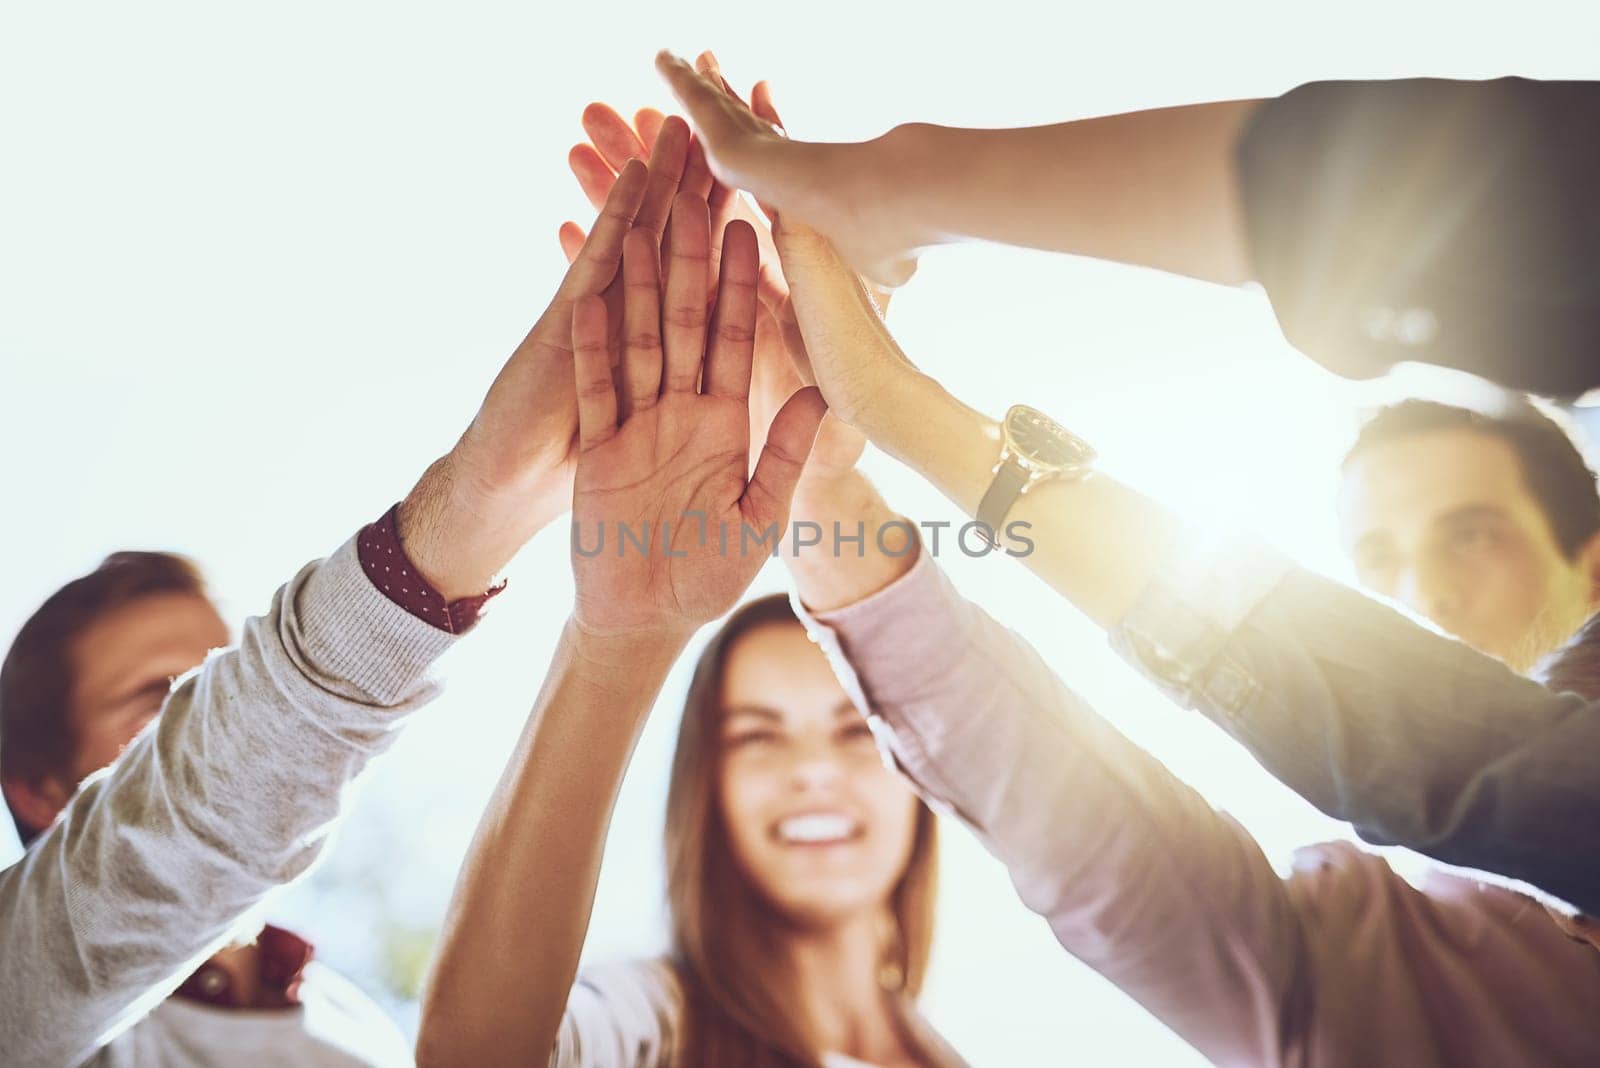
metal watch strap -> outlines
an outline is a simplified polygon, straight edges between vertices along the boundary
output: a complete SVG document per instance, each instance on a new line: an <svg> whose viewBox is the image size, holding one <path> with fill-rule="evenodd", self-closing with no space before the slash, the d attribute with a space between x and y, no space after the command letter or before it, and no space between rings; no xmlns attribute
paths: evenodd
<svg viewBox="0 0 1600 1068"><path fill-rule="evenodd" d="M1008 458L1000 467L979 505L975 518L988 528L992 542L998 546L1005 519L1030 478L1028 470L1014 458Z"/></svg>

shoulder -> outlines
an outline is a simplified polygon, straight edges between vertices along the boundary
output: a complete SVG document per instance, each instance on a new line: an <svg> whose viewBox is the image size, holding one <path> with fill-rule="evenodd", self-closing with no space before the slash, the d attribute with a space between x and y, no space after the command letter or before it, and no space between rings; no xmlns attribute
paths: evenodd
<svg viewBox="0 0 1600 1068"><path fill-rule="evenodd" d="M681 1035L684 1012L684 993L675 967L663 957L585 965L574 982L550 1063L561 1068L669 1065Z"/></svg>
<svg viewBox="0 0 1600 1068"><path fill-rule="evenodd" d="M665 957L587 964L582 967L574 984L573 997L581 996L621 1006L630 1004L655 1007L678 1006L680 1012L683 999L683 990L676 967Z"/></svg>

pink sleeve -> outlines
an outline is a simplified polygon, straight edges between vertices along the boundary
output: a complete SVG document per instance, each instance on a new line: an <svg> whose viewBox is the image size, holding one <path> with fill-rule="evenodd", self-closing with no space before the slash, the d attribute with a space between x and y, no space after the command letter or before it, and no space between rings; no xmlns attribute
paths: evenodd
<svg viewBox="0 0 1600 1068"><path fill-rule="evenodd" d="M911 571L879 593L844 609L813 616L796 606L893 761L934 805L954 811L1006 866L1024 904L1047 919L1061 944L1132 996L1218 1064L1275 1064L1295 1062L1305 1041L1311 1003L1302 935L1285 886L1247 833L1110 726L1058 679L1026 642L962 597L924 551Z"/></svg>

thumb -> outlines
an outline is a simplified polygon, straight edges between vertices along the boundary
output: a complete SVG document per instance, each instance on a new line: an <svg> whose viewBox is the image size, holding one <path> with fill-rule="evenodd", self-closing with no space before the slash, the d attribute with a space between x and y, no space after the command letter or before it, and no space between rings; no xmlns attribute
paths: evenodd
<svg viewBox="0 0 1600 1068"><path fill-rule="evenodd" d="M791 501L827 409L820 392L814 387L806 387L793 394L773 419L761 454L741 502L741 512L761 530L770 524L787 523Z"/></svg>
<svg viewBox="0 0 1600 1068"><path fill-rule="evenodd" d="M804 323L829 320L835 329L858 330L862 316L874 323L880 321L877 311L860 278L842 259L828 240L816 231L785 216L780 216L774 225L773 236L783 274L789 285L793 314L798 317L808 346L818 341L803 329Z"/></svg>

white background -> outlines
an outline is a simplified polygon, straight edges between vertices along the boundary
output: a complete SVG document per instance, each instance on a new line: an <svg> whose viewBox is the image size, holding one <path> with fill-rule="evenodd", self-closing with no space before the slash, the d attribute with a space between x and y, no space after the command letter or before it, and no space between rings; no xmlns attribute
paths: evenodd
<svg viewBox="0 0 1600 1068"><path fill-rule="evenodd" d="M649 62L656 48L715 48L738 86L766 76L795 136L849 140L910 120L1010 126L1176 103L1273 94L1315 77L1408 75L1596 77L1594 5L1338 4L573 4L56 4L0 6L0 638L7 639L46 594L117 548L173 548L199 558L234 622L263 607L281 580L385 510L464 427L493 373L546 302L564 265L554 238L560 221L590 214L564 166L584 103L668 104ZM1110 469L1197 519L1253 526L1315 568L1342 574L1332 527L1331 475L1357 406L1385 395L1335 381L1285 347L1263 297L1125 268L1015 250L970 247L931 254L890 319L907 352L966 400L995 414L1017 399L1043 407L1098 444ZM333 962L415 1025L408 996L477 816L535 692L571 595L563 527L543 534L519 558L491 618L444 664L452 686L370 774L328 864L277 906ZM956 825L946 828L940 929L926 1012L976 1064L1188 1064L1199 1058L1136 1005L1057 948L1046 927L1018 905L1002 870ZM1251 828L1280 865L1294 846L1339 833L1198 719L1171 707L1113 657L1096 631L1014 563L944 558L961 587L1036 643L1059 671L1124 730ZM644 737L619 803L588 946L595 957L650 953L662 945L659 838L666 773L686 673L678 671ZM957 518L943 500L880 456L869 462L892 504L919 518ZM775 566L756 591L782 586Z"/></svg>

